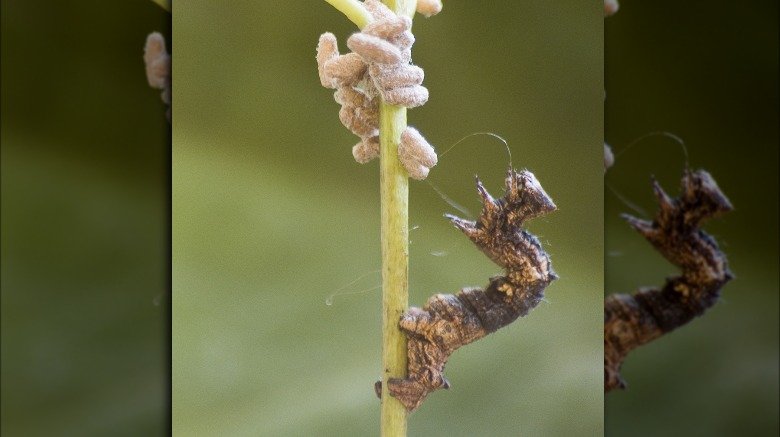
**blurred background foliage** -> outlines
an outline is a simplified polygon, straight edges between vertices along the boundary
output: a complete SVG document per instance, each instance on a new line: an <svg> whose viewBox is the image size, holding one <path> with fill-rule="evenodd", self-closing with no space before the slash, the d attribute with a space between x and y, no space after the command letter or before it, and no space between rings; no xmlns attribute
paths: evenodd
<svg viewBox="0 0 780 437"><path fill-rule="evenodd" d="M1 2L2 25L2 341L2 436L96 435L162 435L169 429L167 412L169 376L168 304L169 128L158 92L147 87L142 56L146 35L154 29L170 35L170 15L151 2L138 0L109 2L94 0L62 2L30 0Z"/></svg>
<svg viewBox="0 0 780 437"><path fill-rule="evenodd" d="M319 34L332 30L343 44L356 27L325 2L192 1L174 6L173 261L173 427L176 435L377 435L380 405L371 388L380 371L379 187L377 162L358 166L350 154L357 139L338 122L338 105L318 81L314 53ZM491 131L508 139L516 167L532 169L561 210L529 225L543 239L561 278L547 289L548 301L523 320L455 353L446 369L453 389L435 394L410 419L409 435L437 436L510 435L601 435L603 430L603 233L602 107L603 103L602 2L568 1L552 2L447 2L440 16L415 19L415 62L424 67L431 98L426 106L409 111L409 120L442 152L469 133ZM498 270L441 216L454 210L425 182L412 182L410 198L411 231L410 302L419 306L434 292L452 293L467 285L484 285ZM479 209L472 176L478 173L498 196L508 163L503 145L488 136L471 137L445 155L431 173L430 182L475 214ZM336 296L329 307L325 302L332 292L368 274L342 291L365 293Z"/></svg>
<svg viewBox="0 0 780 437"><path fill-rule="evenodd" d="M606 139L618 153L636 139L653 131L667 131L681 138L687 146L691 167L708 169L736 207L735 211L706 225L706 230L715 236L728 257L736 279L724 287L721 302L700 319L630 354L622 370L630 389L606 396L606 430L608 435L753 435L778 435L778 195L778 6L776 1L751 2L749 7L736 7L729 2L623 1L616 15L606 20ZM605 196L606 264L606 292L631 292L639 286L656 285L677 272L619 218L620 212L638 214L607 189ZM652 135L619 156L605 179L608 185L649 214L656 211L648 176L655 174L669 193L677 193L684 160L680 146L668 138Z"/></svg>

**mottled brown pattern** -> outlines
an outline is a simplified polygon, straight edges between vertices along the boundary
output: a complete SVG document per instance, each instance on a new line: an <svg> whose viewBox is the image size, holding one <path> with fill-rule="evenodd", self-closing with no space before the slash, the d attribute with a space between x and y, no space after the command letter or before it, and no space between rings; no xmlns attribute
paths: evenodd
<svg viewBox="0 0 780 437"><path fill-rule="evenodd" d="M605 352L605 391L626 386L620 375L620 367L629 351L687 323L704 312L716 303L721 288L733 277L728 267L727 260L712 237L699 228L705 220L732 210L732 205L721 191L712 177L704 170L694 172L688 171L683 176L680 198L672 199L663 191L657 182L653 180L653 187L660 207L655 219L651 222L624 215L629 224L638 231L671 263L681 268L682 275L668 279L662 288L642 289L633 295L610 295L605 302L604 348Z"/></svg>
<svg viewBox="0 0 780 437"><path fill-rule="evenodd" d="M494 200L478 179L476 184L484 207L477 222L467 221L451 215L447 216L457 228L464 232L489 258L505 269L506 275L491 278L486 288L467 288L454 295L437 294L431 297L422 309L412 307L403 315L398 326L408 335L408 377L404 379L389 379L388 385L389 392L403 403L407 410L411 412L420 406L428 394L440 388L450 388L443 374L447 359L458 348L481 338L525 315L541 301L545 287L557 277L552 269L550 259L535 236L522 229L525 221L556 210L556 206L540 185L533 174L527 171L517 172L510 169L507 176L505 197ZM381 383L377 382L377 393L381 394Z"/></svg>

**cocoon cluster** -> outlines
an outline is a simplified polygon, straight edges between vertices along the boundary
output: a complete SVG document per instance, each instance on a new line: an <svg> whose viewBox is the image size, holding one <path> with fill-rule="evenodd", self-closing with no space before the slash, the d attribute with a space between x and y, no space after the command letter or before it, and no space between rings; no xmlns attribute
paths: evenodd
<svg viewBox="0 0 780 437"><path fill-rule="evenodd" d="M358 163L366 163L379 156L379 102L411 108L420 106L428 102L429 92L422 84L424 73L420 67L411 64L411 49L414 42L410 18L397 15L378 0L367 0L363 4L374 19L365 28L349 37L347 43L350 53L340 54L336 37L330 32L320 36L317 51L318 70L321 83L324 87L335 89L334 98L341 106L339 116L341 123L362 140L353 147L353 156ZM437 156L433 148L415 128L407 127L401 136L401 143L398 149L399 159L411 178L420 180L426 178L430 169L437 163ZM440 2L418 1L418 12L428 15L432 14Z"/></svg>
<svg viewBox="0 0 780 437"><path fill-rule="evenodd" d="M152 32L147 38L144 50L144 61L146 69L146 74L149 85L153 88L162 90L161 99L168 107L166 115L170 122L171 116L171 57L167 51L164 38L159 32Z"/></svg>
<svg viewBox="0 0 780 437"><path fill-rule="evenodd" d="M619 4L617 0L605 0L604 3L604 12L605 16L610 16L617 12L619 8Z"/></svg>

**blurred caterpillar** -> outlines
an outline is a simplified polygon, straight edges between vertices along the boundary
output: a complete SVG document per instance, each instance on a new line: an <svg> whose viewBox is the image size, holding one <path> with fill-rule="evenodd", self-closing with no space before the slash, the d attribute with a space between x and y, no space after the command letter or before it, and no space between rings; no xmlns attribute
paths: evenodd
<svg viewBox="0 0 780 437"><path fill-rule="evenodd" d="M633 295L615 294L605 299L604 345L605 391L625 387L625 382L620 375L620 367L630 351L661 336L691 321L716 303L721 289L733 276L729 269L726 257L719 249L715 239L699 228L705 220L732 210L732 205L709 174L702 170L694 172L687 170L682 179L681 195L675 199L670 198L655 180L653 186L660 208L654 220L650 222L627 215L623 216L633 228L640 232L665 258L682 270L682 275L668 279L662 288L643 289Z"/></svg>

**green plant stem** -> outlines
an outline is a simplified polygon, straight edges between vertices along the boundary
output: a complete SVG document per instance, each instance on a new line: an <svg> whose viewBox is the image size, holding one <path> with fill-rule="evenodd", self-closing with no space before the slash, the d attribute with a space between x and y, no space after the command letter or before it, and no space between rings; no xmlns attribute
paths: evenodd
<svg viewBox="0 0 780 437"><path fill-rule="evenodd" d="M359 0L324 0L328 3L341 12L351 21L361 29L366 25L372 21L372 17Z"/></svg>
<svg viewBox="0 0 780 437"><path fill-rule="evenodd" d="M405 107L389 105L383 102L380 105L380 176L381 208L381 241L383 286L382 301L382 330L383 334L382 367L381 436L386 437L406 437L407 423L407 413L405 407L388 393L386 381L390 378L405 378L407 374L407 339L397 326L401 316L408 306L408 175L399 160L397 151L401 135L407 124ZM397 13L412 16L416 7L416 0L384 0L385 4Z"/></svg>
<svg viewBox="0 0 780 437"><path fill-rule="evenodd" d="M406 126L406 108L380 103L380 164L381 220L382 283L382 322L383 342L382 352L383 378L381 413L381 436L406 436L406 411L403 405L388 393L386 382L389 378L405 378L407 373L407 339L397 326L401 316L408 306L408 177L398 158L397 150L401 134Z"/></svg>
<svg viewBox="0 0 780 437"><path fill-rule="evenodd" d="M397 14L401 15L405 15L413 19L416 12L417 0L383 0L384 5L385 4Z"/></svg>
<svg viewBox="0 0 780 437"><path fill-rule="evenodd" d="M390 378L405 378L407 374L407 339L397 326L401 316L408 306L408 175L399 160L397 151L401 135L407 126L406 107L389 105L382 102L380 106L380 171L381 217L382 292L382 365L381 436L386 437L405 437L407 428L407 415L405 407L387 391L386 381ZM371 16L359 0L324 0L346 16L361 29L373 20ZM388 7L398 14L413 17L416 7L416 0L382 0Z"/></svg>
<svg viewBox="0 0 780 437"><path fill-rule="evenodd" d="M150 0L155 3L164 9L169 12L171 12L171 0Z"/></svg>

